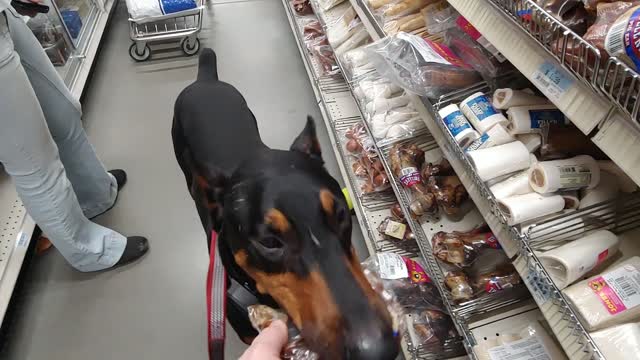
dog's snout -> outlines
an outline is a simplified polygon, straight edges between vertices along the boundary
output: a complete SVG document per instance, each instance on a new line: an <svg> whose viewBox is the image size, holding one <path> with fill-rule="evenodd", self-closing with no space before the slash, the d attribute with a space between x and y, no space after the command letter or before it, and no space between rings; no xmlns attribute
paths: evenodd
<svg viewBox="0 0 640 360"><path fill-rule="evenodd" d="M351 360L393 360L398 356L399 348L398 339L391 333L371 331L363 330L366 332L359 334L352 334L346 344L346 354L345 358Z"/></svg>

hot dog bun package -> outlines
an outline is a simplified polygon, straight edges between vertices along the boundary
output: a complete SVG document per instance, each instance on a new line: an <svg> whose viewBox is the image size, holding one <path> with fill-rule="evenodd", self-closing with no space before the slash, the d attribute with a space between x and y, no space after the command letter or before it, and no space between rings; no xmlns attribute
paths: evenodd
<svg viewBox="0 0 640 360"><path fill-rule="evenodd" d="M574 284L563 291L567 299L572 305L581 319L582 324L587 331L594 331L621 324L640 321L640 257L635 256L608 268L598 275Z"/></svg>
<svg viewBox="0 0 640 360"><path fill-rule="evenodd" d="M374 64L378 72L398 85L415 94L435 98L452 91L472 85L480 81L481 77L473 68L457 57L451 49L442 43L429 40L416 35L400 32L366 46L370 59Z"/></svg>

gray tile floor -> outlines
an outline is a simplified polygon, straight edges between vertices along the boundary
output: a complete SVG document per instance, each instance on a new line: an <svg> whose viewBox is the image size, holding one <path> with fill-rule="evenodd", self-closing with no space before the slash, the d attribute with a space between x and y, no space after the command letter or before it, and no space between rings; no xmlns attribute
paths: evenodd
<svg viewBox="0 0 640 360"><path fill-rule="evenodd" d="M203 232L172 151L170 132L173 103L179 91L194 79L196 58L170 57L141 64L132 63L127 53L129 44L126 6L121 0L109 29L84 102L85 122L90 138L107 166L127 168L130 179L115 208L98 221L127 234L148 235L152 245L150 254L136 265L102 274L82 274L74 272L54 250L37 260L27 279L26 295L2 359L56 360L169 359L206 359L205 305L204 288L208 260ZM339 179L338 172L316 103L280 2L275 0L251 0L247 1L217 1L208 4L207 17L201 37L202 44L218 51L220 77L234 84L244 95L257 117L264 142L276 148L287 148L302 127L307 113L319 120L319 134L328 168ZM231 330L226 358L236 359L244 348ZM362 234L356 233L353 240L362 249Z"/></svg>

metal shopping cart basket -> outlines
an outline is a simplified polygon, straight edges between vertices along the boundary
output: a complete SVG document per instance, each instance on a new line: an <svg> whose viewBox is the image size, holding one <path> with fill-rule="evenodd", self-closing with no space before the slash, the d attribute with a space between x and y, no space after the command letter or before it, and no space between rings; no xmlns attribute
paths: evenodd
<svg viewBox="0 0 640 360"><path fill-rule="evenodd" d="M149 43L176 40L180 39L180 47L187 56L191 56L199 52L200 46L200 42L197 36L202 28L202 22L204 6L204 0L197 0L197 7L195 8L165 15L160 16L148 17L141 19L129 18L130 28L130 38L134 41L129 50L129 55L137 62L148 60L151 54Z"/></svg>

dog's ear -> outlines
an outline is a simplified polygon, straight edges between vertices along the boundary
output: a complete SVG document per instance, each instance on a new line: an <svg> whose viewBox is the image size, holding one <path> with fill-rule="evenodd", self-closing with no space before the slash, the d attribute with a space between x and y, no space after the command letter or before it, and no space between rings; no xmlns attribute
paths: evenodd
<svg viewBox="0 0 640 360"><path fill-rule="evenodd" d="M316 134L315 124L314 120L311 116L307 116L307 121L305 127L302 131L294 141L290 148L291 151L296 151L301 152L319 160L322 160L321 151L319 143Z"/></svg>

